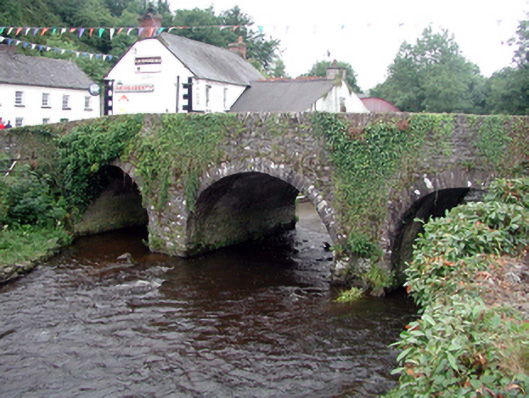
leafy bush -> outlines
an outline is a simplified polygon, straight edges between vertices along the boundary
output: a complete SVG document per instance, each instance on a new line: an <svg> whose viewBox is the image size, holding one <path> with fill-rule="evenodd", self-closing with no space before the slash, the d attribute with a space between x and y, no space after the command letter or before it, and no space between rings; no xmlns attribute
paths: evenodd
<svg viewBox="0 0 529 398"><path fill-rule="evenodd" d="M529 177L511 180L498 180L493 183L484 203L472 203L452 209L443 219L437 219L426 224L424 233L420 236L415 247L414 258L406 271L408 278L406 285L409 292L424 309L420 319L409 324L407 330L401 334L401 339L396 345L403 350L398 357L399 367L394 373L400 373L400 389L390 392L389 397L432 396L444 397L513 396L526 396L529 391L529 325L524 314L506 305L492 306L484 304L482 287L476 280L476 275L485 274L501 261L503 255L515 256L523 253L529 243Z"/></svg>

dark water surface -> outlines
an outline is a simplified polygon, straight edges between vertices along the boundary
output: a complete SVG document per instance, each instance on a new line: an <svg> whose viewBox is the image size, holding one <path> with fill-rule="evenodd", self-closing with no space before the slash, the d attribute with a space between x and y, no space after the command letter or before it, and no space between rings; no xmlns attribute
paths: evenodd
<svg viewBox="0 0 529 398"><path fill-rule="evenodd" d="M404 295L366 299L354 304L334 304L335 293L329 286L331 255L323 249L322 243L329 240L316 214L303 206L296 231L258 243L243 245L187 261L150 253L142 243L144 230L128 230L81 239L72 247L26 277L0 287L0 397L368 397L380 394L395 386L395 378L389 375L398 353L387 345L396 340L401 330L414 316L416 309ZM116 258L126 252L132 253L135 265Z"/></svg>

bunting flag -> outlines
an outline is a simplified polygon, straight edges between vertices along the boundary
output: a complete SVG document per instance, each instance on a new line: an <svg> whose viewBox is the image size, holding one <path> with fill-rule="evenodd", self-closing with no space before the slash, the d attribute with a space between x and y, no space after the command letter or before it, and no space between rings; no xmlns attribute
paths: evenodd
<svg viewBox="0 0 529 398"><path fill-rule="evenodd" d="M95 58L97 60L111 61L113 58L113 56L109 54L96 54L85 52L80 52L72 50L68 50L59 48L54 48L49 46L36 44L18 40L6 37L0 35L0 43L4 43L8 45L14 45L16 46L21 45L25 48L29 46L32 49L36 49L39 51L49 51L53 50L54 54L55 53L65 54L67 51L70 55L75 53L76 57L82 56L84 58L88 58L91 60Z"/></svg>
<svg viewBox="0 0 529 398"><path fill-rule="evenodd" d="M234 31L246 25L198 25L196 26L185 26L155 27L149 27L145 28L141 27L72 27L68 28L62 27L18 27L0 26L0 34L7 30L6 36L10 36L14 30L15 36L22 35L27 36L31 31L33 36L35 36L40 33L40 36L44 36L48 31L50 35L70 33L77 34L80 39L86 30L91 38L95 31L100 38L107 32L110 39L124 32L128 37L135 29L138 37L145 31L148 37L154 37L165 31L169 32L175 29L190 29L192 30L217 28L221 30L228 28ZM259 32L263 33L264 26L259 26Z"/></svg>

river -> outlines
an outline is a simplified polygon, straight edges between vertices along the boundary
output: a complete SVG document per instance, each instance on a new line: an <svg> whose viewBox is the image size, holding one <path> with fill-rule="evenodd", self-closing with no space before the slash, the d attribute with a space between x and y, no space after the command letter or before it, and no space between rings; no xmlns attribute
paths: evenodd
<svg viewBox="0 0 529 398"><path fill-rule="evenodd" d="M335 304L336 293L329 285L331 257L322 244L330 239L310 204L301 204L298 213L300 220L295 230L276 237L219 251L208 255L186 260L149 253L143 242L147 235L143 228L131 229L79 239L75 244L27 276L0 287L0 397L372 397L385 392L396 385L396 378L390 375L398 352L389 346L418 311L403 293L383 298L367 298L353 304ZM131 253L132 261L116 259L124 253Z"/></svg>

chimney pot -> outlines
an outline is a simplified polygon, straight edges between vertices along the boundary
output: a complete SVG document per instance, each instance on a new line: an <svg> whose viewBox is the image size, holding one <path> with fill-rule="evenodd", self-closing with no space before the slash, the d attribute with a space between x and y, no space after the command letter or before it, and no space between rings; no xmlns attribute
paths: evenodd
<svg viewBox="0 0 529 398"><path fill-rule="evenodd" d="M239 36L237 42L235 43L230 43L228 46L229 50L237 54L243 58L244 59L246 59L246 51L247 45L243 41L243 40L242 36Z"/></svg>

